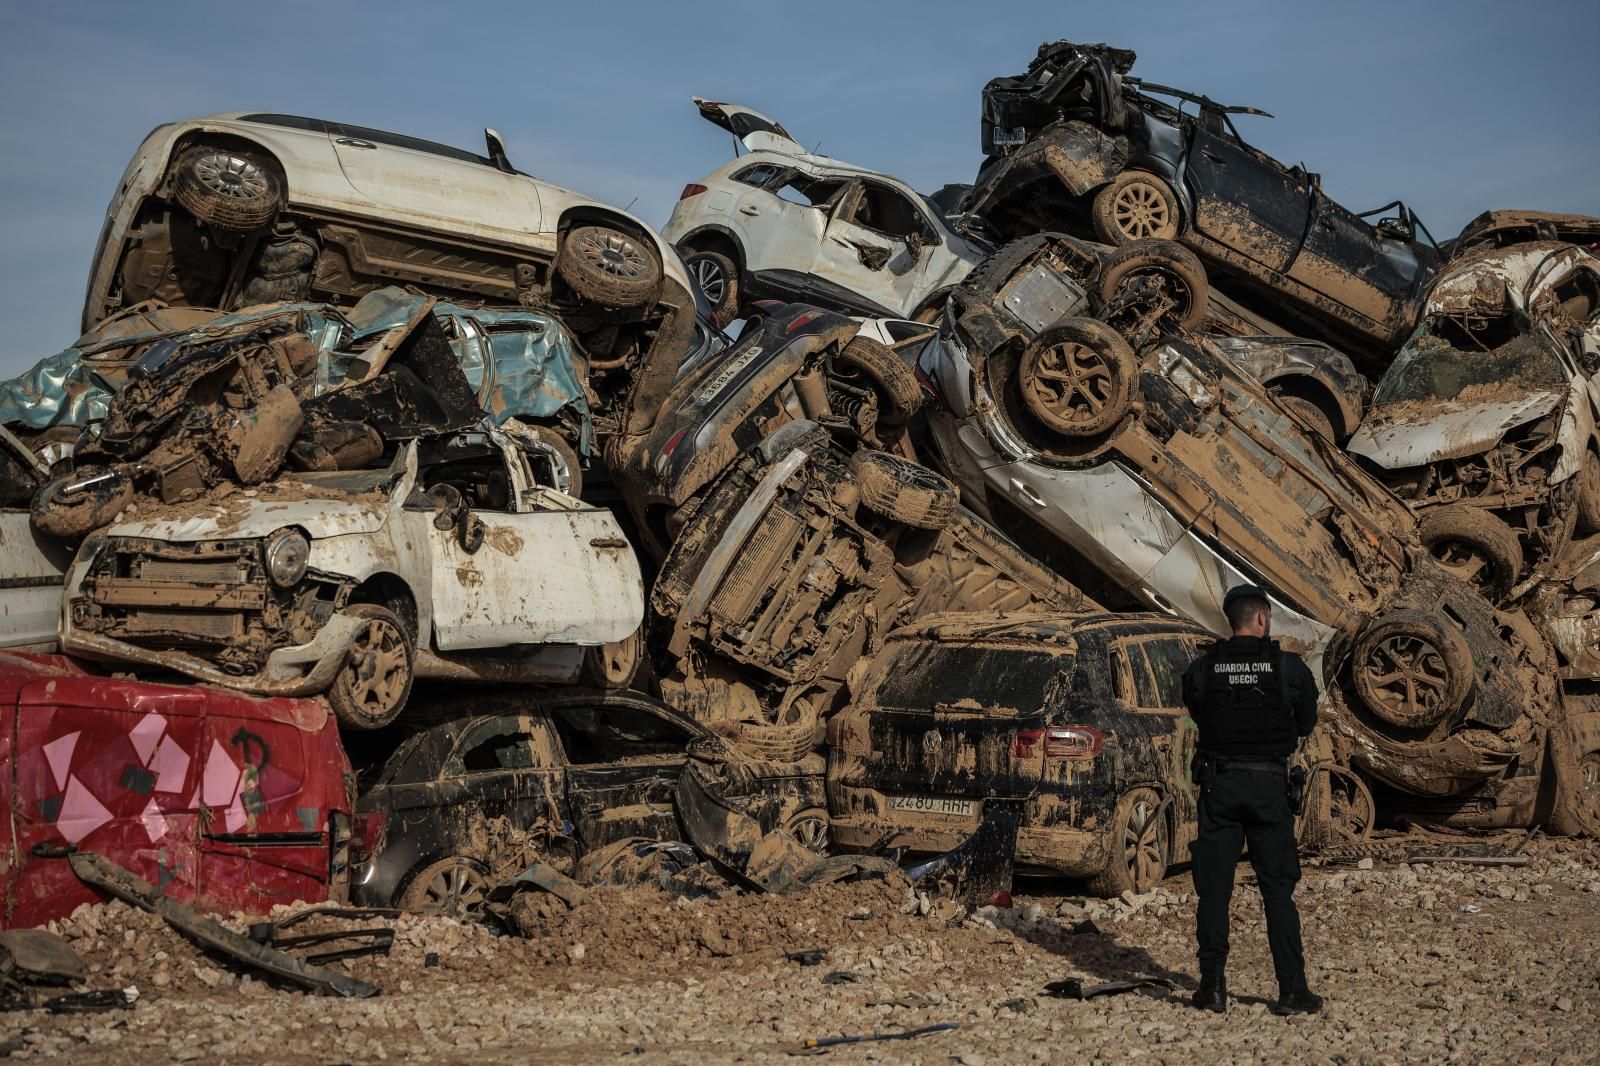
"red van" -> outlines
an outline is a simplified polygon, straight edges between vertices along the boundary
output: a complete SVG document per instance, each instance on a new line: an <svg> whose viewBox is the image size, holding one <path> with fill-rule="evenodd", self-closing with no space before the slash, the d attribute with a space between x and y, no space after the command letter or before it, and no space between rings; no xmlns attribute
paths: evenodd
<svg viewBox="0 0 1600 1066"><path fill-rule="evenodd" d="M99 853L162 888L172 898L215 912L264 913L277 903L327 900L344 878L342 855L349 837L352 777L334 720L323 704L312 699L259 699L200 685L171 686L91 675L65 657L0 651L0 794L8 824L0 838L0 881L5 895L0 928L37 926L102 897L78 880L64 860L34 853L65 845Z"/></svg>

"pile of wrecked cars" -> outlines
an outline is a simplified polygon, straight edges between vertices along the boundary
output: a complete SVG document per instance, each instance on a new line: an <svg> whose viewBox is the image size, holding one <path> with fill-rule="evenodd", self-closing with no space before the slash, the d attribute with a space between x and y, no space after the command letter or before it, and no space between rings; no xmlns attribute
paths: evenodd
<svg viewBox="0 0 1600 1066"><path fill-rule="evenodd" d="M686 188L664 231L515 170L492 130L482 154L340 122L236 113L161 126L140 147L106 216L78 342L0 388L0 506L4 559L0 748L7 763L4 926L40 924L98 896L77 870L105 861L199 909L261 912L293 898L517 920L524 887L572 900L581 885L649 881L683 894L776 890L900 869L974 900L1023 871L1082 879L1098 895L1147 890L1184 862L1195 832L1194 729L1179 694L1183 668L1223 630L1223 591L1246 580L1270 591L1277 637L1307 658L1321 685L1321 726L1298 757L1312 773L1299 837L1311 849L1360 840L1381 824L1600 832L1600 272L1594 219L1491 211L1443 246L1398 202L1374 225L1238 138L1234 108L1133 77L1131 51L1059 41L982 91L985 163L973 182L923 196L898 179L807 152L780 124L746 107L695 99L747 151Z"/></svg>

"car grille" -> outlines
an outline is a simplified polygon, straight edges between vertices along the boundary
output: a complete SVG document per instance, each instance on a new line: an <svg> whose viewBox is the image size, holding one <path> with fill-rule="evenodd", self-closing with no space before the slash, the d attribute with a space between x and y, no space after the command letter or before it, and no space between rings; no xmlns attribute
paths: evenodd
<svg viewBox="0 0 1600 1066"><path fill-rule="evenodd" d="M136 575L144 580L180 582L202 584L229 584L247 582L249 577L248 569L242 561L237 559L195 561L158 558L136 557Z"/></svg>
<svg viewBox="0 0 1600 1066"><path fill-rule="evenodd" d="M144 609L130 612L123 621L127 634L180 632L190 639L199 639L209 642L235 639L243 634L243 615L236 612L175 611Z"/></svg>

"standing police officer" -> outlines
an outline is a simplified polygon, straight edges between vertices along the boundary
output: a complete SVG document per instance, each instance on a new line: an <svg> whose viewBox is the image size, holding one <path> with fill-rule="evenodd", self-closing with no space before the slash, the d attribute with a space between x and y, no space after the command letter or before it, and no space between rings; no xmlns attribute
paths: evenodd
<svg viewBox="0 0 1600 1066"><path fill-rule="evenodd" d="M1198 899L1197 930L1200 984L1191 1002L1197 1007L1222 1013L1227 1005L1225 971L1229 942L1229 910L1236 866L1246 840L1264 905L1268 934L1280 995L1272 1009L1275 1014L1314 1013L1323 1001L1306 987L1300 925L1292 894L1300 876L1293 816L1288 795L1288 758L1316 723L1317 684L1302 659L1269 639L1271 608L1265 591L1247 584L1228 590L1222 605L1234 635L1214 645L1190 666L1183 679L1184 701L1199 730L1194 775L1200 786L1197 838L1191 846L1192 873Z"/></svg>

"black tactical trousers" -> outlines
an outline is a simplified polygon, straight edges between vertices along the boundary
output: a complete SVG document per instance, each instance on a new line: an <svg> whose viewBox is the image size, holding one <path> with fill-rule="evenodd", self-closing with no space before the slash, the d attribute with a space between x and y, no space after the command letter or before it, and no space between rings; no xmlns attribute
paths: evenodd
<svg viewBox="0 0 1600 1066"><path fill-rule="evenodd" d="M1292 895L1300 876L1293 816L1288 805L1284 776L1255 770L1229 769L1211 775L1208 786L1203 783L1198 815L1198 836L1191 846L1192 874L1198 899L1197 916L1198 961L1202 976L1223 976L1229 948L1229 910L1236 868L1245 841L1264 903L1268 940L1281 993L1306 987L1299 916Z"/></svg>

